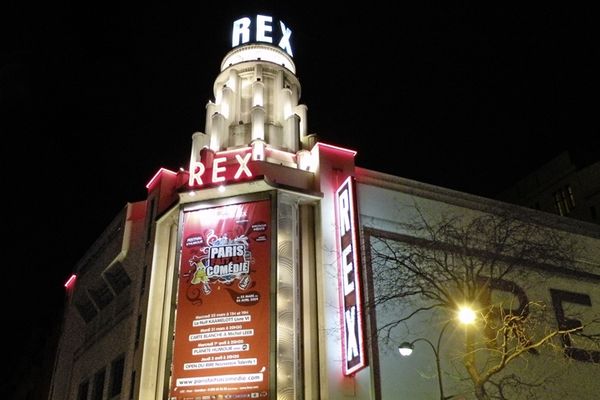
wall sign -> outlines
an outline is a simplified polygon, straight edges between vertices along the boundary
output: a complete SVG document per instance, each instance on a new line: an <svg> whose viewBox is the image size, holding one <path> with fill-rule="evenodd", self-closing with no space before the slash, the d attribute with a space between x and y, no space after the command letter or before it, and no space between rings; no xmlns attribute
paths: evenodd
<svg viewBox="0 0 600 400"><path fill-rule="evenodd" d="M251 166L252 162L251 158L252 154L250 148L245 148L241 150L218 152L210 162L202 161L190 161L188 185L190 188L201 187L207 184L221 184L227 182L244 180L252 178L253 174Z"/></svg>
<svg viewBox="0 0 600 400"><path fill-rule="evenodd" d="M350 375L366 366L363 338L363 329L361 287L359 272L360 266L357 241L355 205L353 183L352 177L348 177L337 190L335 195L339 268L338 272L341 310L343 369L344 375Z"/></svg>
<svg viewBox="0 0 600 400"><path fill-rule="evenodd" d="M276 21L273 17L265 15L257 15L252 18L246 17L240 18L233 22L232 37L232 47L251 42L262 42L274 44L275 43L290 56L293 56L290 40L292 32L289 28L287 28L283 21Z"/></svg>

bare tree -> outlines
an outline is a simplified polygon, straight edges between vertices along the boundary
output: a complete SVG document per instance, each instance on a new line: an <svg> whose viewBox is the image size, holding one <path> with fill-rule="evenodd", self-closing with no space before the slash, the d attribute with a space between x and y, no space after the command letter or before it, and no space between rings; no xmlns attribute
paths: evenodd
<svg viewBox="0 0 600 400"><path fill-rule="evenodd" d="M518 387L532 399L541 385L541 381L530 381L507 367L516 361L535 356L544 348L554 347L567 354L576 341L583 338L597 346L599 336L589 333L589 329L598 329L597 321L582 321L548 312L549 305L538 299L530 300L519 282L539 282L551 275L568 269L598 277L582 269L575 260L580 249L573 237L532 220L530 215L501 212L480 214L473 216L444 216L432 221L417 208L417 218L399 226L398 233L371 231L368 235L367 251L372 269L374 288L369 305L394 317L379 323L376 330L380 341L392 340L398 329L409 324L410 320L425 313L446 313L448 318L462 305L467 304L476 308L479 317L476 329L468 329L459 360L477 399L504 399ZM579 350L577 360L600 363L600 352ZM452 398L443 396L440 377L441 398Z"/></svg>

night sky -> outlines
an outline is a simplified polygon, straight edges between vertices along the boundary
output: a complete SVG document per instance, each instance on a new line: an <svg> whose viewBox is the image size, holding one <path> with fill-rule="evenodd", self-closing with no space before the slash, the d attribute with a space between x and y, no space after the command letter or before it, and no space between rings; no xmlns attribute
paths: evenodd
<svg viewBox="0 0 600 400"><path fill-rule="evenodd" d="M3 234L4 312L14 341L43 338L42 330L60 321L57 313L64 300L63 284L80 257L127 202L145 199L145 184L161 166L174 170L188 165L192 133L204 130L205 108L222 59L230 47L231 22L241 16L267 12L281 19L291 28L297 74L302 86L301 104L307 104L309 133L316 133L323 142L357 150L357 166L470 193L491 197L568 148L600 158L599 100L600 86L598 15L593 9L573 9L565 3L533 7L519 3L486 5L445 4L440 6L394 3L395 12L373 2L331 10L320 10L322 3L295 2L285 6L274 3L197 2L195 6L135 6L80 2L76 5L21 5L1 12L3 34L0 50L0 127L2 155L4 213ZM23 351L17 344L9 349L9 357Z"/></svg>

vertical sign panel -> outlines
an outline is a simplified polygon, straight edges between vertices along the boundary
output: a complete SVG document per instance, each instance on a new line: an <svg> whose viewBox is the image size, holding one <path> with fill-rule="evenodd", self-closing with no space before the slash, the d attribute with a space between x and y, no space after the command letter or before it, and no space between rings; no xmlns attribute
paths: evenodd
<svg viewBox="0 0 600 400"><path fill-rule="evenodd" d="M360 262L358 254L356 224L355 203L352 177L348 177L337 189L335 199L336 203L337 233L339 268L338 272L341 310L343 369L344 375L350 375L366 366L364 350L362 320L361 287L359 273Z"/></svg>
<svg viewBox="0 0 600 400"><path fill-rule="evenodd" d="M178 289L170 396L171 400L239 398L269 399L270 315L269 303L271 256L270 201L266 200L184 212Z"/></svg>

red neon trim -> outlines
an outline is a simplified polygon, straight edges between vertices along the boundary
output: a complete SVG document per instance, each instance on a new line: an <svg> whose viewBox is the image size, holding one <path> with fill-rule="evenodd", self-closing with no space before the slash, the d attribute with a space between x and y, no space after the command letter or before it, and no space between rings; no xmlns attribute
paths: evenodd
<svg viewBox="0 0 600 400"><path fill-rule="evenodd" d="M77 276L76 274L72 274L69 278L64 285L65 288L70 289L74 284L76 280Z"/></svg>
<svg viewBox="0 0 600 400"><path fill-rule="evenodd" d="M174 176L178 174L177 173L161 167L151 179L148 183L147 182L146 188L149 189L153 186L155 182L160 176L160 175L164 173L169 174Z"/></svg>
<svg viewBox="0 0 600 400"><path fill-rule="evenodd" d="M354 156L357 154L357 151L344 148L332 145L327 144L320 142L319 142L315 145L333 150L340 151L340 152L351 153L353 157Z"/></svg>

